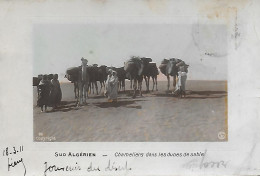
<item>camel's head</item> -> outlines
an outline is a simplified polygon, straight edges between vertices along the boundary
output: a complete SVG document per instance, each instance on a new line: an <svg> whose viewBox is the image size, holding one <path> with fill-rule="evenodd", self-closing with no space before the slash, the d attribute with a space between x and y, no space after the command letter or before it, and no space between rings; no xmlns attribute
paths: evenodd
<svg viewBox="0 0 260 176"><path fill-rule="evenodd" d="M82 65L87 66L88 60L83 58L84 57L81 58L82 64Z"/></svg>

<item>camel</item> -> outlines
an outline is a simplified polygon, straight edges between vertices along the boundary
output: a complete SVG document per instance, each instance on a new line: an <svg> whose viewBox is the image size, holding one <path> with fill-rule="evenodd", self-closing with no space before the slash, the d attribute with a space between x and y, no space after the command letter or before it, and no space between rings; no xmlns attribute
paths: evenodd
<svg viewBox="0 0 260 176"><path fill-rule="evenodd" d="M131 80L130 81L134 80L133 88L134 88L133 98L137 97L136 96L136 91L138 87L140 95L141 97L142 95L142 87L143 73L145 69L146 71L148 64L153 60L150 58L142 58L133 56L131 59L126 62L125 63L124 69L129 76ZM137 84L138 82L138 86Z"/></svg>
<svg viewBox="0 0 260 176"><path fill-rule="evenodd" d="M100 83L100 87L101 85L99 93L100 91L101 93L102 88L106 89L105 88L105 82L107 79L107 74L106 70L107 66L103 65L102 65L98 67L98 74L97 81L101 82Z"/></svg>
<svg viewBox="0 0 260 176"><path fill-rule="evenodd" d="M75 99L77 99L77 106L81 105L84 103L86 103L86 99L88 90L89 82L89 75L87 71L87 66L88 60L82 57L81 59L82 63L81 66L77 67L72 67L67 69L65 77L74 84L74 87Z"/></svg>
<svg viewBox="0 0 260 176"><path fill-rule="evenodd" d="M103 65L99 66L96 64L91 65L93 66L88 66L88 72L87 70L89 77L89 83L90 81L89 88L89 92L93 91L93 95L94 93L94 86L96 89L96 94L98 95L105 86L105 82L107 78L107 72L106 70L107 66ZM100 90L98 91L97 81L101 82L100 83Z"/></svg>
<svg viewBox="0 0 260 176"><path fill-rule="evenodd" d="M160 71L167 77L168 84L167 85L167 92L169 92L170 84L170 76L174 77L173 78L173 92L176 86L176 79L178 75L178 72L181 66L185 66L184 67L187 73L188 71L187 69L189 65L186 65L185 62L179 59L173 58L169 59L163 59L160 66L159 67Z"/></svg>
<svg viewBox="0 0 260 176"><path fill-rule="evenodd" d="M79 95L79 90L78 83L77 79L78 80L79 73L81 69L81 66L77 67L72 67L67 69L66 72L65 78L66 78L74 84L74 89L75 99L77 99Z"/></svg>
<svg viewBox="0 0 260 176"><path fill-rule="evenodd" d="M156 65L156 63L152 62L151 61L148 65L146 72L145 71L144 76L147 88L147 92L149 92L149 85L150 77L152 77L153 82L153 86L152 91L154 91L154 87L156 86L156 91L158 91L157 86L157 76L159 73L158 69Z"/></svg>
<svg viewBox="0 0 260 176"><path fill-rule="evenodd" d="M94 90L95 92L94 86L96 89L96 93L98 96L98 88L97 84L98 74L98 69L97 64L93 64L92 66L87 66L87 72L89 76L89 84L88 89L87 89L89 93L91 93L91 89L93 94L95 93Z"/></svg>

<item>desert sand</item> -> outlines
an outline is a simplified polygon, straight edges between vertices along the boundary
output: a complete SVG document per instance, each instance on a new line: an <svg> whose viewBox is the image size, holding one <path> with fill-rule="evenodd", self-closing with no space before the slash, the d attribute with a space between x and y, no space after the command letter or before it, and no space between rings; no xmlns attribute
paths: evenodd
<svg viewBox="0 0 260 176"><path fill-rule="evenodd" d="M134 142L211 142L228 141L227 136L224 140L218 137L219 132L223 132L227 133L228 126L227 121L227 81L187 81L186 90L187 94L185 98L181 98L175 97L171 94L166 94L167 81L158 81L158 91L147 93L143 93L143 97L132 98L128 80L126 83L126 92L120 92L117 103L109 103L104 96L91 94L86 105L76 108L72 83L65 83L61 84L63 96L61 105L58 109L54 110L50 107L47 111L42 113L39 107L36 107L37 97L36 87L34 87L33 96L33 113L34 141L37 142ZM143 89L145 89L145 84L143 81Z"/></svg>

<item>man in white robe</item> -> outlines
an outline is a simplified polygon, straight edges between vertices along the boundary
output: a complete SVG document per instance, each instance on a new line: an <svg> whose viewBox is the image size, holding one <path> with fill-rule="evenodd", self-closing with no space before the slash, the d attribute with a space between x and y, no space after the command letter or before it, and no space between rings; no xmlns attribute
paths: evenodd
<svg viewBox="0 0 260 176"><path fill-rule="evenodd" d="M183 71L179 71L178 74L178 79L174 93L174 94L178 94L182 92L183 92L184 96L185 95L186 85L187 73Z"/></svg>
<svg viewBox="0 0 260 176"><path fill-rule="evenodd" d="M112 75L110 77L109 75L106 83L107 87L107 91L108 101L111 102L117 102L118 90L118 79L116 71L112 71Z"/></svg>

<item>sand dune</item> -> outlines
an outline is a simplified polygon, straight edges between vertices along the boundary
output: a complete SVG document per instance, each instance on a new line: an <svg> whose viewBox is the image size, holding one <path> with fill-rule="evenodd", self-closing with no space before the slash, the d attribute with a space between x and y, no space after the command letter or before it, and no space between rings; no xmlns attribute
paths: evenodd
<svg viewBox="0 0 260 176"><path fill-rule="evenodd" d="M53 112L49 107L47 113L41 113L39 107L35 107L37 98L36 88L34 88L34 105L33 109L34 129L34 141L79 142L89 142L94 141L107 142L143 142L147 141L158 142L181 142L185 141L189 142L222 141L227 141L227 138L219 140L218 133L222 131L227 133L227 104L227 96L226 81L187 81L187 97L181 99L165 93L167 82L161 81L157 83L159 91L147 93L143 93L143 97L131 98L131 91L129 91L129 81L126 85L127 92L119 94L118 103L110 103L101 95L91 95L87 101L87 105L79 107L75 107L75 102L72 83L61 84L63 96L62 103L60 107ZM146 84L143 83L143 89Z"/></svg>

